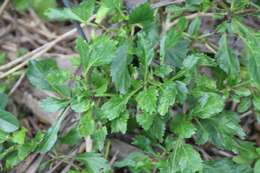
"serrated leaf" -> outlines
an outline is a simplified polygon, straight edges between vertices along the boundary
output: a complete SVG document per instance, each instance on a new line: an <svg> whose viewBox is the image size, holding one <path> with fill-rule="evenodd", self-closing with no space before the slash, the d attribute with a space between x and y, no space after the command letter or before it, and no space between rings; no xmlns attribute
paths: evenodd
<svg viewBox="0 0 260 173"><path fill-rule="evenodd" d="M99 150L100 151L103 149L106 137L108 133L107 130L108 129L104 126L105 127L100 128L97 130L96 131L93 136L94 144L93 146Z"/></svg>
<svg viewBox="0 0 260 173"><path fill-rule="evenodd" d="M16 131L19 127L19 123L15 116L8 112L0 109L0 130L4 131L2 132L10 133Z"/></svg>
<svg viewBox="0 0 260 173"><path fill-rule="evenodd" d="M239 64L239 60L238 59L232 50L232 48L230 48L228 44L227 35L225 34L223 34L219 41L219 46L218 51L216 55L216 58L219 65L221 69L227 73L229 76L230 74L231 79L234 79L238 77L239 75L240 68Z"/></svg>
<svg viewBox="0 0 260 173"><path fill-rule="evenodd" d="M208 141L221 148L227 149L231 149L234 141L234 135L239 135L241 139L242 138L246 135L245 134L242 128L240 127L239 122L240 120L238 115L232 112L224 112L220 114L211 118L211 119L200 120L200 122L197 127L198 130L196 134L196 140L199 144L203 144Z"/></svg>
<svg viewBox="0 0 260 173"><path fill-rule="evenodd" d="M167 65L163 65L165 64L161 65L157 67L155 67L155 72L154 70L155 75L156 75L163 78L168 75L173 71L171 67Z"/></svg>
<svg viewBox="0 0 260 173"><path fill-rule="evenodd" d="M111 63L114 57L115 57L115 53L116 47L115 48L116 42L112 40L107 36L103 35L94 39L90 44L86 43L86 41L81 38L78 39L76 43L76 47L80 54L81 61L83 65L84 69L88 71L90 67L95 66L99 66Z"/></svg>
<svg viewBox="0 0 260 173"><path fill-rule="evenodd" d="M85 112L91 107L91 101L84 97L74 97L71 101L71 109L76 112L78 113Z"/></svg>
<svg viewBox="0 0 260 173"><path fill-rule="evenodd" d="M111 126L112 132L120 132L124 134L126 133L127 129L127 123L129 118L129 114L126 112L124 113L123 113L120 115L121 116L115 119L111 122Z"/></svg>
<svg viewBox="0 0 260 173"><path fill-rule="evenodd" d="M162 141L165 133L166 127L165 121L160 118L159 116L155 116L153 123L151 127L148 132L150 136L154 138L160 140L158 141Z"/></svg>
<svg viewBox="0 0 260 173"><path fill-rule="evenodd" d="M96 126L95 127L95 122L92 116L92 111L89 111L83 115L80 119L79 124L79 130L80 134L82 137L86 137L92 135L94 133Z"/></svg>
<svg viewBox="0 0 260 173"><path fill-rule="evenodd" d="M120 92L120 93L125 94L129 88L131 84L131 80L128 68L128 44L129 43L125 42L117 49L116 57L113 59L111 67L111 72L112 80L115 84L116 89Z"/></svg>
<svg viewBox="0 0 260 173"><path fill-rule="evenodd" d="M105 172L109 170L110 169L107 160L106 160L99 154L91 152L86 153L82 154L76 156L76 160L77 160L85 164L89 173L96 173Z"/></svg>
<svg viewBox="0 0 260 173"><path fill-rule="evenodd" d="M125 110L126 106L126 102L125 98L121 97L115 97L117 96L113 97L108 101L102 105L101 109L104 115L104 117L111 121L112 120L120 116L121 113Z"/></svg>
<svg viewBox="0 0 260 173"><path fill-rule="evenodd" d="M252 173L252 170L249 165L243 165L235 164L232 160L226 159L220 159L216 160L213 160L205 162L205 165L203 171L205 173L218 173L222 172L229 173Z"/></svg>
<svg viewBox="0 0 260 173"><path fill-rule="evenodd" d="M187 119L184 115L177 115L177 116L173 121L171 125L171 129L173 133L177 134L179 137L184 138L190 138L194 133L195 135L196 129L192 123L188 120Z"/></svg>
<svg viewBox="0 0 260 173"><path fill-rule="evenodd" d="M158 95L158 92L156 88L152 86L142 91L140 91L136 97L137 105L139 109L141 109L146 112L151 114L156 112Z"/></svg>
<svg viewBox="0 0 260 173"><path fill-rule="evenodd" d="M136 7L130 12L129 17L129 24L139 24L143 27L146 28L150 26L153 22L154 21L153 10L149 4L150 3L144 3Z"/></svg>
<svg viewBox="0 0 260 173"><path fill-rule="evenodd" d="M201 118L209 118L221 112L224 108L225 103L225 99L221 96L215 93L211 92L210 92L199 93L200 97L198 99L198 105L193 109L191 114L194 116L197 116Z"/></svg>
<svg viewBox="0 0 260 173"><path fill-rule="evenodd" d="M137 123L145 130L149 130L153 123L153 121L155 116L154 114L150 114L146 112L145 112L138 114L136 118Z"/></svg>
<svg viewBox="0 0 260 173"><path fill-rule="evenodd" d="M177 91L177 95L176 97L179 102L183 104L185 101L187 97L188 93L188 89L185 83L184 83L180 81L176 81Z"/></svg>
<svg viewBox="0 0 260 173"><path fill-rule="evenodd" d="M81 22L86 22L89 17L93 14L95 2L94 0L87 0L89 1L84 1L82 2L77 6L70 8L57 9L51 8L46 11L45 14L49 19L54 20L58 20L62 21L69 20L73 20Z"/></svg>
<svg viewBox="0 0 260 173"><path fill-rule="evenodd" d="M61 100L57 98L52 97L48 97L48 98L41 100L40 104L41 108L43 108L45 111L50 112L56 112L62 109L63 108L65 108L69 103L69 101L63 100Z"/></svg>
<svg viewBox="0 0 260 173"><path fill-rule="evenodd" d="M175 148L171 155L171 159L169 164L170 168L169 168L171 173L183 172L188 173L195 173L201 171L203 167L202 166L202 160L199 153L195 150L193 149L192 145L186 144L178 144L178 142L175 142Z"/></svg>
<svg viewBox="0 0 260 173"><path fill-rule="evenodd" d="M49 83L46 77L47 77L48 73L50 73L52 70L57 69L57 66L54 60L53 60L47 59L49 60L35 61L31 61L29 62L29 66L27 71L27 75L30 82L36 87L40 89L43 89L47 90L52 91L52 87Z"/></svg>
<svg viewBox="0 0 260 173"><path fill-rule="evenodd" d="M161 86L161 91L158 107L158 111L160 115L164 116L168 111L169 107L173 105L175 102L176 97L177 95L177 91L176 84L174 82L168 81Z"/></svg>

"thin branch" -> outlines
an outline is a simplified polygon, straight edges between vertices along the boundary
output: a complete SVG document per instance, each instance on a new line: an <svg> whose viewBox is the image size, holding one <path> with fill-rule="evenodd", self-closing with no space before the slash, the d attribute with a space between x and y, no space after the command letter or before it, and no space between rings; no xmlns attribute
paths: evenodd
<svg viewBox="0 0 260 173"><path fill-rule="evenodd" d="M5 0L0 8L0 16L1 16L7 6L10 1L11 0Z"/></svg>

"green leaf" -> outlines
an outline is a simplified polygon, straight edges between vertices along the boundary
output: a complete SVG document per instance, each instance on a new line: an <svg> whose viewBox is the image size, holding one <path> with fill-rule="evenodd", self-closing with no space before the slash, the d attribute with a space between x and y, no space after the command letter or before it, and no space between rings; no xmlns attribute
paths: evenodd
<svg viewBox="0 0 260 173"><path fill-rule="evenodd" d="M192 36L196 36L198 33L200 28L201 22L200 18L198 17L196 17L191 23L189 26L188 30L188 34Z"/></svg>
<svg viewBox="0 0 260 173"><path fill-rule="evenodd" d="M127 102L126 101L124 97L115 97L117 96L113 97L108 101L102 105L101 109L103 113L104 117L111 121L112 120L120 116L121 113L125 110Z"/></svg>
<svg viewBox="0 0 260 173"><path fill-rule="evenodd" d="M107 160L106 160L99 154L91 152L86 153L82 154L76 156L76 160L77 160L84 163L87 168L88 172L91 173L96 173L105 172L109 170L110 169Z"/></svg>
<svg viewBox="0 0 260 173"><path fill-rule="evenodd" d="M171 67L167 65L163 65L165 64L161 65L157 67L155 67L155 72L154 70L155 75L156 75L163 78L168 75L173 71Z"/></svg>
<svg viewBox="0 0 260 173"><path fill-rule="evenodd" d="M79 130L80 134L82 137L86 137L92 135L94 132L96 127L95 122L92 116L92 111L89 111L83 115L80 119L79 124Z"/></svg>
<svg viewBox="0 0 260 173"><path fill-rule="evenodd" d="M203 173L218 173L222 172L229 173L252 173L252 170L249 165L241 165L235 164L232 160L226 159L220 159L216 160L213 160L205 162L204 169L203 168Z"/></svg>
<svg viewBox="0 0 260 173"><path fill-rule="evenodd" d="M149 130L153 123L154 118L155 116L154 114L150 114L146 112L145 112L138 114L136 118L138 124L145 130Z"/></svg>
<svg viewBox="0 0 260 173"><path fill-rule="evenodd" d="M20 144L24 144L26 135L27 129L23 128L21 128L21 130L14 132L12 136L12 141L15 143Z"/></svg>
<svg viewBox="0 0 260 173"><path fill-rule="evenodd" d="M69 103L69 101L63 100L61 100L57 98L52 97L48 97L48 98L41 100L40 104L41 108L43 108L45 111L50 112L56 112L66 107Z"/></svg>
<svg viewBox="0 0 260 173"><path fill-rule="evenodd" d="M148 28L153 22L154 21L153 10L149 4L150 3L144 3L136 7L130 12L129 17L129 24L138 24L145 28Z"/></svg>
<svg viewBox="0 0 260 173"><path fill-rule="evenodd" d="M107 129L105 126L101 128L100 128L97 130L95 132L93 136L94 144L93 146L100 151L103 149L107 134L108 134Z"/></svg>
<svg viewBox="0 0 260 173"><path fill-rule="evenodd" d="M15 116L8 112L0 109L0 130L4 131L2 132L10 133L16 131L19 127L19 123Z"/></svg>
<svg viewBox="0 0 260 173"><path fill-rule="evenodd" d="M128 68L128 62L129 64L128 57L128 44L129 43L125 42L117 49L116 57L113 59L111 67L111 72L112 80L115 84L116 89L120 92L120 93L125 94L129 88L131 84L131 80Z"/></svg>
<svg viewBox="0 0 260 173"><path fill-rule="evenodd" d="M177 91L177 95L176 97L178 101L182 104L184 103L187 97L188 93L188 89L185 83L184 83L180 81L176 81Z"/></svg>
<svg viewBox="0 0 260 173"><path fill-rule="evenodd" d="M120 132L124 134L126 133L127 129L127 123L129 118L129 114L126 112L124 113L123 113L120 115L121 116L115 119L111 122L111 126L112 132Z"/></svg>
<svg viewBox="0 0 260 173"><path fill-rule="evenodd" d="M28 79L29 79L32 84L36 87L40 89L44 89L47 90L52 91L52 87L49 83L46 77L52 70L57 69L57 66L54 60L48 59L47 60L35 61L34 60L29 62L29 66L27 72Z"/></svg>
<svg viewBox="0 0 260 173"><path fill-rule="evenodd" d="M184 115L177 115L175 119L173 121L171 125L171 129L173 133L177 134L179 137L184 138L188 138L192 137L193 133L194 135L196 131L196 129L192 123L188 120L187 119Z"/></svg>
<svg viewBox="0 0 260 173"><path fill-rule="evenodd" d="M57 9L51 8L46 11L45 14L49 19L54 20L58 20L62 21L69 20L73 20L81 22L86 22L88 19L93 13L95 6L95 1L93 0L87 0L89 1L84 1L82 2L78 5L74 7L70 8Z"/></svg>
<svg viewBox="0 0 260 173"><path fill-rule="evenodd" d="M260 59L260 55L259 51L260 45L258 40L260 39L259 34L251 29L242 24L240 21L235 18L232 21L232 28L234 31L236 33L241 37L245 45L245 49L247 58L249 59L248 62L248 71L252 80L257 84L260 85Z"/></svg>
<svg viewBox="0 0 260 173"><path fill-rule="evenodd" d="M129 167L132 173L133 172L151 172L153 168L154 167L150 158L146 155L140 152L133 152L128 155L127 156L127 157L122 160L115 162L114 167L122 168L125 167Z"/></svg>
<svg viewBox="0 0 260 173"><path fill-rule="evenodd" d="M125 17L122 10L123 2L122 0L102 0L99 8L96 14L96 17L95 22L97 23L101 23L103 19L109 15L113 15L113 18L117 19L116 20L116 21L120 21L122 18L125 19Z"/></svg>
<svg viewBox="0 0 260 173"><path fill-rule="evenodd" d="M193 149L192 145L186 144L178 144L178 140L176 143L175 141L175 148L171 155L170 160L169 166L170 166L171 173L183 172L188 173L195 173L201 171L203 167L202 166L202 160L199 153L195 150Z"/></svg>
<svg viewBox="0 0 260 173"><path fill-rule="evenodd" d="M233 49L229 47L227 39L227 35L225 34L223 34L219 41L219 46L217 54L216 53L216 58L219 65L221 69L227 73L233 79L237 78L239 75L239 70L240 72L239 66L240 68L238 59L232 50Z"/></svg>
<svg viewBox="0 0 260 173"><path fill-rule="evenodd" d="M49 151L55 144L57 140L58 136L59 129L64 118L65 118L67 110L67 107L66 109L62 111L62 112L56 121L48 130L40 144L37 149L40 153L45 153Z"/></svg>
<svg viewBox="0 0 260 173"><path fill-rule="evenodd" d="M151 127L148 132L150 136L154 138L159 140L161 143L163 139L165 133L166 127L165 121L160 118L159 116L155 116L153 123Z"/></svg>
<svg viewBox="0 0 260 173"><path fill-rule="evenodd" d="M199 122L197 127L196 140L198 144L203 144L208 141L221 148L227 149L231 150L234 140L234 135L238 135L241 139L242 138L246 135L245 134L239 123L240 120L238 115L236 113L230 112L224 112L220 114L209 119L201 120Z"/></svg>
<svg viewBox="0 0 260 173"><path fill-rule="evenodd" d="M47 9L51 8L55 8L57 4L56 1L57 0L30 0L32 1L28 1L30 2L29 5L31 5L35 11L36 11L39 16L45 19L46 16L44 14Z"/></svg>
<svg viewBox="0 0 260 173"><path fill-rule="evenodd" d="M259 159L255 162L254 167L254 173L260 173L260 159Z"/></svg>
<svg viewBox="0 0 260 173"><path fill-rule="evenodd" d="M146 68L150 65L154 57L154 48L155 44L154 41L154 37L156 37L154 33L152 32L147 33L145 32L140 32L139 34L138 32L138 37L137 48L136 52L138 57L139 58L142 65Z"/></svg>
<svg viewBox="0 0 260 173"><path fill-rule="evenodd" d="M160 115L164 116L168 111L169 107L173 105L175 102L176 97L177 95L177 91L176 84L174 82L168 81L161 86L161 91L158 107L158 111Z"/></svg>
<svg viewBox="0 0 260 173"><path fill-rule="evenodd" d="M85 70L88 71L90 67L95 66L99 66L111 63L114 57L115 57L116 49L115 44L116 46L116 42L110 39L108 36L103 35L94 39L90 44L86 43L86 41L81 38L78 39L76 43L76 47L80 54L81 61L83 65Z"/></svg>
<svg viewBox="0 0 260 173"><path fill-rule="evenodd" d="M138 93L138 95L136 97L137 104L139 109L141 109L146 112L152 114L150 113L155 113L157 108L157 102L158 92L156 88L152 86Z"/></svg>
<svg viewBox="0 0 260 173"><path fill-rule="evenodd" d="M255 110L260 111L260 95L254 95L253 102L253 103Z"/></svg>
<svg viewBox="0 0 260 173"><path fill-rule="evenodd" d="M6 94L2 93L0 93L0 109L5 109L6 106L8 102L8 96Z"/></svg>
<svg viewBox="0 0 260 173"><path fill-rule="evenodd" d="M77 96L75 97L71 100L71 109L76 112L79 113L81 113L87 111L91 106L91 101L88 99L87 98L78 96L77 98Z"/></svg>
<svg viewBox="0 0 260 173"><path fill-rule="evenodd" d="M246 112L250 107L251 105L251 99L246 97L247 98L242 98L242 99L237 108L237 111L240 113Z"/></svg>
<svg viewBox="0 0 260 173"><path fill-rule="evenodd" d="M14 3L15 9L19 11L23 11L29 8L30 4L31 3L27 0L13 0L12 2Z"/></svg>
<svg viewBox="0 0 260 173"><path fill-rule="evenodd" d="M225 103L225 99L221 96L215 93L211 92L203 92L198 95L200 96L198 102L199 104L193 109L191 113L193 116L197 116L201 118L209 118L221 112L224 108Z"/></svg>

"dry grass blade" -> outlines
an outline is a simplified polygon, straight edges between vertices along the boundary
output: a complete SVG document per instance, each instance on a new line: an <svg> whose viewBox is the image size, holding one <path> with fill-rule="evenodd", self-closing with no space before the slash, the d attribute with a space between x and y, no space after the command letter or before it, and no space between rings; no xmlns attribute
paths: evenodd
<svg viewBox="0 0 260 173"><path fill-rule="evenodd" d="M48 43L25 55L5 65L0 67L0 70L5 69L6 69L15 65L16 66L5 72L0 75L0 79L2 79L6 77L16 71L27 65L27 63L31 60L33 60L41 56L49 50L59 42L64 40L76 34L77 32L77 30L75 29L73 29L58 37L54 40ZM17 65L19 62L23 62L18 65ZM28 58L29 57L31 58Z"/></svg>

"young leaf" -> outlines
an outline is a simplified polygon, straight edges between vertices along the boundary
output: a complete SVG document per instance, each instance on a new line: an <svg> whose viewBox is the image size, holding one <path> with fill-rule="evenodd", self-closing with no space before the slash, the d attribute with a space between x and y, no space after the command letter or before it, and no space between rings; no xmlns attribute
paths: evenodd
<svg viewBox="0 0 260 173"><path fill-rule="evenodd" d="M198 17L196 17L191 23L188 29L188 31L189 35L194 36L192 35L196 36L198 33L200 28L201 22L200 18Z"/></svg>
<svg viewBox="0 0 260 173"><path fill-rule="evenodd" d="M94 66L98 66L107 64L111 63L113 58L115 57L115 53L116 47L115 48L116 42L112 40L107 36L103 35L94 39L90 44L86 43L86 41L81 38L78 39L76 43L76 47L80 54L81 61L85 69L85 70L89 70L90 67Z"/></svg>
<svg viewBox="0 0 260 173"><path fill-rule="evenodd" d="M234 79L238 77L240 69L239 68L239 63L238 59L234 53L233 54L232 48L229 47L227 39L227 35L225 34L224 33L219 41L219 46L218 51L216 55L216 58L219 65L221 69L227 73L229 76L230 74L231 79Z"/></svg>
<svg viewBox="0 0 260 173"><path fill-rule="evenodd" d="M8 112L0 109L0 130L4 131L2 132L10 133L16 131L19 127L19 123L15 116Z"/></svg>
<svg viewBox="0 0 260 173"><path fill-rule="evenodd" d="M15 143L20 144L24 144L26 135L27 129L23 128L21 128L21 130L14 132L12 136L12 141Z"/></svg>
<svg viewBox="0 0 260 173"><path fill-rule="evenodd" d="M117 49L116 57L113 59L111 67L111 72L112 80L115 84L116 88L120 93L125 94L129 88L131 84L131 80L128 68L128 44L129 43L125 42Z"/></svg>
<svg viewBox="0 0 260 173"><path fill-rule="evenodd" d="M84 1L82 2L77 6L71 8L57 9L51 8L46 11L45 14L49 19L54 20L58 20L62 21L69 20L73 20L85 23L89 17L93 14L95 2L94 0L87 0L89 1Z"/></svg>
<svg viewBox="0 0 260 173"><path fill-rule="evenodd" d="M127 124L129 117L129 115L126 111L124 114L123 112L120 116L120 117L117 118L112 121L111 126L112 132L120 132L124 134L126 133L127 129Z"/></svg>
<svg viewBox="0 0 260 173"><path fill-rule="evenodd" d="M125 110L126 104L125 98L121 97L112 97L111 99L102 105L101 109L104 115L104 117L111 121L112 120L120 116L121 113Z"/></svg>
<svg viewBox="0 0 260 173"><path fill-rule="evenodd" d="M153 123L153 121L155 116L154 114L150 114L146 112L145 112L138 114L136 118L137 123L145 130L149 130Z"/></svg>
<svg viewBox="0 0 260 173"><path fill-rule="evenodd" d="M157 104L158 91L157 91L156 87L151 86L151 87L148 88L138 93L138 96L137 94L136 99L138 107L139 108L146 112L151 114L156 112Z"/></svg>
<svg viewBox="0 0 260 173"><path fill-rule="evenodd" d="M153 14L153 10L150 6L149 3L146 3L142 4L133 9L129 15L129 24L140 24L142 27L147 28L153 23L154 18Z"/></svg>
<svg viewBox="0 0 260 173"><path fill-rule="evenodd" d="M83 115L80 119L79 124L79 130L80 134L82 137L86 137L92 135L94 133L95 129L96 128L94 119L92 117L92 111L89 111Z"/></svg>
<svg viewBox="0 0 260 173"><path fill-rule="evenodd" d="M160 115L164 116L168 111L169 107L173 105L175 102L176 97L177 93L177 91L176 84L174 82L168 81L164 83L161 88L162 88L162 90L159 98L158 111Z"/></svg>
<svg viewBox="0 0 260 173"><path fill-rule="evenodd" d="M109 165L105 159L99 154L91 152L86 153L82 154L76 156L76 160L83 162L87 168L88 171L87 172L91 173L95 173L106 172L110 169L109 166Z"/></svg>

